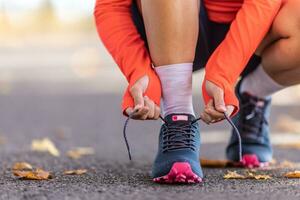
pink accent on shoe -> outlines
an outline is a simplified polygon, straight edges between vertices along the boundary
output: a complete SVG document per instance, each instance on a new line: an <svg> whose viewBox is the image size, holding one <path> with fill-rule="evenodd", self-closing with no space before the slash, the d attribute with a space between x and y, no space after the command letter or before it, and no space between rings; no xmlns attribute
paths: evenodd
<svg viewBox="0 0 300 200"><path fill-rule="evenodd" d="M250 169L253 168L259 168L266 167L270 164L267 162L260 162L257 156L258 155L252 154L247 154L243 155L243 156L241 164L240 162L241 167L250 168Z"/></svg>
<svg viewBox="0 0 300 200"><path fill-rule="evenodd" d="M172 121L188 121L188 116L186 115L176 115L172 116Z"/></svg>
<svg viewBox="0 0 300 200"><path fill-rule="evenodd" d="M187 162L177 162L175 163L174 163L170 171L167 175L153 179L154 182L159 183L167 183L171 184L178 183L184 183L191 184L200 183L202 182L202 178L201 178L193 172L189 163Z"/></svg>

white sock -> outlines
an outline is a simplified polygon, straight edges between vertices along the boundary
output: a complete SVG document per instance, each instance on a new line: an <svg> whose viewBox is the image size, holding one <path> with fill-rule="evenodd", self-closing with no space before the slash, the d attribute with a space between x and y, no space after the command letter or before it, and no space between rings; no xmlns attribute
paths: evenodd
<svg viewBox="0 0 300 200"><path fill-rule="evenodd" d="M179 113L188 114L194 115L194 112L192 100L192 79L193 63L184 63L180 64L175 64L156 67L155 69L160 79L162 87L162 111L164 116L175 113Z"/></svg>
<svg viewBox="0 0 300 200"><path fill-rule="evenodd" d="M241 92L247 92L252 95L256 96L260 98L268 98L273 94L285 88L285 87L281 85L276 82L267 74L263 68L264 67L260 64L256 70L252 73L245 77L241 84L240 91Z"/></svg>

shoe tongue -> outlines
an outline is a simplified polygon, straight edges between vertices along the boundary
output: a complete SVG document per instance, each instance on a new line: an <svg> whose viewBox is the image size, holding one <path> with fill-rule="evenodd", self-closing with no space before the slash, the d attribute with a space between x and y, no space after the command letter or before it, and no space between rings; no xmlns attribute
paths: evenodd
<svg viewBox="0 0 300 200"><path fill-rule="evenodd" d="M169 114L171 115L167 115L165 118L166 122L169 123L189 123L191 121L195 120L195 117L193 115L187 114Z"/></svg>

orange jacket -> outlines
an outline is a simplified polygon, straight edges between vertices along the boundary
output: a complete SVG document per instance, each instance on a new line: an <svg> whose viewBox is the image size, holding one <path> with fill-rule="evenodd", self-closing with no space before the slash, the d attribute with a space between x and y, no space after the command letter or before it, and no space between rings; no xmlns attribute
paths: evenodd
<svg viewBox="0 0 300 200"><path fill-rule="evenodd" d="M282 4L282 0L204 0L210 20L221 23L231 23L230 29L224 40L215 51L210 58L206 66L206 71L205 80L209 80L224 90L224 96L226 105L235 105L235 114L238 110L238 101L235 95L234 90L235 83L251 57L268 31L272 23ZM160 105L161 93L161 87L159 79L152 67L151 59L149 53L132 20L131 10L132 0L96 0L95 16L98 33L104 44L116 62L127 79L130 88L137 80L145 75L149 77L149 85L145 93L150 98L158 105ZM122 108L124 112L129 107L133 107L134 103L132 98L127 88L123 100ZM206 104L210 98L203 84L203 96Z"/></svg>

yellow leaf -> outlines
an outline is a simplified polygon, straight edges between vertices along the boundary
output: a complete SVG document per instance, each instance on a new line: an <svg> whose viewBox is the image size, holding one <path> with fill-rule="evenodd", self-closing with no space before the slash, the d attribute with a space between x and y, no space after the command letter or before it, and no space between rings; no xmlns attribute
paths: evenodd
<svg viewBox="0 0 300 200"><path fill-rule="evenodd" d="M271 176L267 175L263 175L255 174L256 171L254 170L250 171L249 172L248 170L247 175L238 174L236 171L228 171L227 174L224 175L224 179L247 179L264 180L271 179Z"/></svg>
<svg viewBox="0 0 300 200"><path fill-rule="evenodd" d="M12 169L15 170L32 170L33 168L29 163L25 162L19 162L15 163Z"/></svg>
<svg viewBox="0 0 300 200"><path fill-rule="evenodd" d="M246 178L251 179L262 180L266 180L271 179L271 176L267 175L258 175L251 172L248 172L248 174Z"/></svg>
<svg viewBox="0 0 300 200"><path fill-rule="evenodd" d="M77 170L70 170L64 171L64 174L67 175L81 175L87 173L87 170L85 169L79 169Z"/></svg>
<svg viewBox="0 0 300 200"><path fill-rule="evenodd" d="M239 174L235 171L228 171L227 174L225 174L223 178L226 179L244 179L247 178L243 175Z"/></svg>
<svg viewBox="0 0 300 200"><path fill-rule="evenodd" d="M204 159L200 159L200 162L202 167L213 168L223 168L227 167L230 163L229 161L225 160L212 160L206 159L202 158Z"/></svg>
<svg viewBox="0 0 300 200"><path fill-rule="evenodd" d="M13 174L18 177L22 179L29 180L47 180L52 178L52 177L50 173L50 172L45 171L41 169L35 169L37 170L30 171L14 170L13 169Z"/></svg>
<svg viewBox="0 0 300 200"><path fill-rule="evenodd" d="M286 178L300 178L300 171L295 171L293 172L289 172L284 175Z"/></svg>
<svg viewBox="0 0 300 200"><path fill-rule="evenodd" d="M50 139L46 138L39 140L33 140L31 145L31 149L34 151L45 152L47 152L54 156L58 157L60 154L60 153L54 144Z"/></svg>
<svg viewBox="0 0 300 200"><path fill-rule="evenodd" d="M82 147L78 147L78 148L71 150L67 152L67 156L73 159L78 159L82 157L83 156L90 155L94 154L94 150L91 148Z"/></svg>

